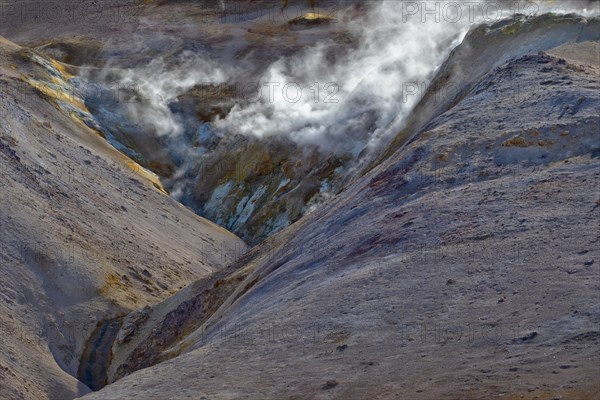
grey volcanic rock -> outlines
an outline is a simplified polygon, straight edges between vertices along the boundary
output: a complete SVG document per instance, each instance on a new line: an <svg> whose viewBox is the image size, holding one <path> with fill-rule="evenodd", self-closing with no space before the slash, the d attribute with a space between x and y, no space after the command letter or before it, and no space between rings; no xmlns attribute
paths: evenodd
<svg viewBox="0 0 600 400"><path fill-rule="evenodd" d="M428 121L403 147L324 206L259 245L231 267L230 280L242 270L245 277L214 311L201 317L198 328L159 351L169 360L131 374L84 399L237 398L344 398L474 399L479 398L595 398L600 389L598 348L600 315L597 299L599 271L596 263L585 263L600 256L598 242L600 122L599 65L597 57L598 41L557 42L545 52L514 54L473 80L462 97ZM161 325L163 316L216 284L204 280L153 308L150 325ZM134 341L142 343L153 327L147 326Z"/></svg>
<svg viewBox="0 0 600 400"><path fill-rule="evenodd" d="M64 66L38 53L0 38L0 191L0 309L0 385L3 398L52 399L72 398L87 392L88 388L76 379L80 356L98 320L111 318L162 300L199 277L206 276L226 265L247 249L246 245L233 234L200 217L165 194L157 177L109 145L101 135L86 124L87 112L80 99L68 95L68 74Z"/></svg>
<svg viewBox="0 0 600 400"><path fill-rule="evenodd" d="M139 325L148 319L149 313L148 309L144 308L145 309L137 310L127 315L122 324L119 331L116 339L118 344L122 344L130 339L133 334L137 331Z"/></svg>

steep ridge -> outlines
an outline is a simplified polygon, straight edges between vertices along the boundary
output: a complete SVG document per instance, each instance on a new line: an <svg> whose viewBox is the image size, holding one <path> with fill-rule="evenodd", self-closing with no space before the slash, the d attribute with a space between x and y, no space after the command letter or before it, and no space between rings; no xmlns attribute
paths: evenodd
<svg viewBox="0 0 600 400"><path fill-rule="evenodd" d="M476 66L490 54L472 50L478 41L496 55L462 88L459 96L440 105L430 92L415 111L409 128L388 158L323 207L270 238L214 278L198 282L151 309L127 340L113 344L114 361L109 370L109 381L121 379L85 399L236 398L409 398L420 399L443 398L594 398L600 389L599 372L600 309L597 300L599 269L597 224L600 200L597 190L600 148L598 20L547 15L531 20L517 20L475 30L450 58L434 82L461 81L465 76L459 65ZM523 46L507 41L503 47L487 43L486 38L516 33ZM158 329L177 314L177 326L187 326L176 333ZM178 393L172 393L172 382L178 382Z"/></svg>
<svg viewBox="0 0 600 400"><path fill-rule="evenodd" d="M469 33L461 44L441 67L436 77L425 91L422 87L410 87L408 96L423 96L406 122L402 130L383 151L382 157L374 161L372 165L376 165L394 152L409 139L422 131L431 120L450 109L466 95L482 77L497 67L523 54L547 50L569 41L580 42L597 40L600 22L597 18L587 19L577 15L560 15L544 14L540 16L530 17L518 15L514 18L500 21L490 26L483 25ZM511 89L517 96L519 90L526 91L525 87L519 86Z"/></svg>
<svg viewBox="0 0 600 400"><path fill-rule="evenodd" d="M83 102L70 91L71 76L64 65L41 54L0 37L0 287L0 343L0 397L26 399L66 399L87 393L90 389L76 379L80 357L89 338L100 320L126 315L130 310L160 301L195 280L218 270L246 251L247 247L238 237L195 214L166 195L157 177L109 145L99 132L89 127L86 120L89 115Z"/></svg>

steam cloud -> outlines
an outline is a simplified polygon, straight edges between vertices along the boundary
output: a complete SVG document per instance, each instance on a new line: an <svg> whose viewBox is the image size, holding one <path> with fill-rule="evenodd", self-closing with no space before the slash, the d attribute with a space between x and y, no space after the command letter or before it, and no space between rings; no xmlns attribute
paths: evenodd
<svg viewBox="0 0 600 400"><path fill-rule="evenodd" d="M554 1L536 2L523 1L488 2L500 8L500 13L485 3L475 6L471 16L467 8L462 8L459 16L452 5L461 3L453 1L429 2L408 2L385 0L371 3L371 7L364 19L349 21L346 26L358 43L354 50L343 53L333 40L321 42L292 57L283 58L271 65L259 79L260 92L255 101L236 105L224 119L215 121L215 125L222 133L231 132L262 137L273 135L286 135L298 143L316 144L325 149L358 152L366 145L374 145L382 137L396 130L418 100L418 96L404 96L403 89L409 84L426 84L454 46L459 43L472 25L493 18L505 18L515 13L571 12L576 11L583 14L596 14L598 5L587 1L559 2ZM210 83L218 84L236 79L236 69L215 66L207 57L185 52L174 63L155 60L145 67L126 70L121 77L121 87L133 86L144 101L127 105L127 114L148 132L161 136L179 136L183 131L182 122L169 106L179 96L196 85ZM439 8L437 17L425 11Z"/></svg>
<svg viewBox="0 0 600 400"><path fill-rule="evenodd" d="M383 138L398 132L405 118L418 101L420 96L406 96L405 87L425 87L451 50L460 43L471 26L486 21L508 18L516 13L537 14L548 12L568 13L573 12L586 15L598 14L598 3L585 1L560 2L556 1L534 2L522 1L481 2L471 12L465 7L458 16L451 4L462 4L454 1L426 2L385 1L371 2L365 15L357 20L341 15L336 16L354 39L353 48L344 50L331 39L320 42L291 57L284 57L267 67L258 80L260 94L256 100L237 104L224 119L213 121L218 134L238 133L262 138L274 135L284 135L300 144L313 144L328 152L350 153L356 156L365 149L375 148ZM200 84L234 82L242 75L232 66L216 65L205 55L185 52L174 59L157 59L142 67L119 71L120 87L133 87L141 101L125 104L125 114L145 132L161 138L180 165L174 181L183 176L199 157L182 134L187 128L182 116L173 111L172 105L180 95ZM439 8L438 17L425 12ZM493 7L487 7L492 3L498 6L500 13Z"/></svg>
<svg viewBox="0 0 600 400"><path fill-rule="evenodd" d="M462 38L471 24L465 18L455 23L444 21L439 23L432 19L424 24L418 14L407 17L403 2L384 1L373 7L363 20L348 23L352 35L358 39L358 47L342 55L332 40L318 44L290 58L281 59L273 64L260 79L262 90L260 100L245 106L238 105L222 120L215 123L221 129L262 137L279 134L287 135L297 142L316 144L328 149L343 147L342 151L360 152L368 138L373 141L385 134L391 122L405 116L415 104L416 98L403 98L403 85L409 82L426 82L450 51Z"/></svg>
<svg viewBox="0 0 600 400"><path fill-rule="evenodd" d="M178 117L172 111L169 106L180 95L202 82L223 83L228 75L223 69L215 66L203 56L185 50L175 61L168 64L162 59L155 59L147 66L137 69L125 70L120 80L120 87L133 88L137 93L141 101L130 102L126 103L128 113L133 120L138 122L142 127L149 131L154 132L159 136L177 136L183 133L183 127Z"/></svg>
<svg viewBox="0 0 600 400"><path fill-rule="evenodd" d="M350 32L358 38L358 48L331 61L331 54L336 54L336 44L331 41L318 44L293 57L279 60L270 67L260 80L262 89L260 100L246 106L238 105L222 120L215 123L219 128L239 133L261 137L279 134L287 135L298 143L316 144L328 150L352 151L355 155L366 146L375 146L382 137L397 132L403 121L418 100L420 96L407 96L404 90L407 86L414 87L415 83L424 88L449 53L463 38L471 26L486 20L507 18L518 12L533 14L552 12L594 14L598 6L585 1L568 3L562 2L511 2L505 6L499 3L482 3L473 7L470 15L467 7L456 10L456 1L420 2L381 1L371 9L365 19L349 24Z"/></svg>

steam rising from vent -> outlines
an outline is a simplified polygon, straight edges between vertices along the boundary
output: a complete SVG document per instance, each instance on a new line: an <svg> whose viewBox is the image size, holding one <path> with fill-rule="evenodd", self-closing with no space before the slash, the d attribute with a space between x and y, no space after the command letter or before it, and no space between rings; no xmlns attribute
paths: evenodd
<svg viewBox="0 0 600 400"><path fill-rule="evenodd" d="M251 101L238 102L224 119L213 121L220 134L237 133L262 137L285 135L300 144L314 144L327 151L357 154L365 148L376 146L382 137L396 133L420 96L407 94L407 88L425 87L449 53L462 39L472 25L512 17L515 13L536 14L552 11L597 14L597 4L584 1L566 3L551 1L536 3L527 1L473 2L442 1L438 2L413 2L387 0L368 3L370 7L364 17L351 19L344 15L335 15L354 39L354 47L344 50L331 39L320 42L291 57L281 58L268 67L253 85L259 90ZM217 66L205 56L186 51L173 60L156 59L143 67L120 72L120 87L131 87L136 93L137 101L126 104L127 116L144 131L160 137L177 138L186 130L182 116L175 113L172 106L179 96L197 85L219 84L244 80L234 67ZM181 142L173 147L181 148Z"/></svg>
<svg viewBox="0 0 600 400"><path fill-rule="evenodd" d="M294 34L293 29L305 29L287 21L240 23L244 18L222 22L228 35L203 43L183 42L170 53L138 67L128 69L108 68L101 70L90 69L90 78L105 87L117 84L119 97L125 92L125 101L94 101L86 97L86 104L112 144L161 176L161 181L171 196L230 229L253 232L249 226L260 219L271 233L311 211L363 172L388 150L395 150L400 143L386 146L402 130L409 114L425 93L440 66L473 26L482 23L493 26L489 42L519 42L521 26L530 27L521 17L495 24L519 14L531 16L553 11L561 13L598 14L597 3L574 2L568 4L555 2L503 1L478 2L446 1L433 2L384 0L334 13L336 26L330 20L314 22L320 15L310 14L310 31ZM264 59L287 51L286 42L271 48L259 41L278 38L294 40L292 56ZM509 59L493 60L493 45L477 60L485 60L480 70ZM447 69L462 79L477 69L465 68L460 59L457 67L453 64ZM490 43L484 39L471 48L468 42L451 62ZM431 91L437 96L452 96L441 100L440 110L453 101L456 92ZM476 39L487 34L487 27L473 34ZM424 108L438 110L430 97ZM315 38L314 43L298 51L300 44ZM209 48L206 53L181 49ZM443 78L442 86L457 81ZM215 94L213 89L219 86L225 90ZM500 54L512 57L505 48ZM529 44L519 44L526 52ZM582 33L575 29L573 38Z"/></svg>
<svg viewBox="0 0 600 400"><path fill-rule="evenodd" d="M170 61L169 65L162 59L156 59L143 68L126 70L120 78L120 87L133 89L138 99L126 103L129 116L144 129L154 133L159 136L177 136L183 133L183 127L179 117L174 113L169 106L178 96L202 82L222 83L226 80L227 74L222 68L217 67L204 57L186 50L174 61Z"/></svg>
<svg viewBox="0 0 600 400"><path fill-rule="evenodd" d="M341 144L344 151L360 152L368 139L373 142L386 133L391 122L407 115L418 99L403 96L403 87L409 82L424 82L430 79L433 72L443 61L453 47L458 44L470 26L469 19L462 18L455 22L430 20L423 23L419 14L407 15L405 3L396 1L384 1L374 7L363 20L351 22L348 28L358 42L356 49L341 54L333 40L310 47L300 54L274 62L260 80L262 89L260 100L247 105L237 105L226 118L215 123L219 128L248 135L263 137L271 135L287 135L296 142L316 144L324 148L337 150Z"/></svg>
<svg viewBox="0 0 600 400"><path fill-rule="evenodd" d="M165 182L176 198L184 195L198 178L195 170L208 150L202 147L204 142L211 142L217 136L239 134L261 138L280 135L302 145L315 145L325 153L332 153L368 162L368 157L361 157L378 147L401 129L407 116L417 103L434 74L453 48L459 44L472 26L483 22L492 23L518 14L533 15L549 12L567 13L574 12L586 15L598 14L598 3L575 1L569 3L549 1L538 3L526 1L469 2L443 1L434 2L385 0L380 2L369 2L367 9L348 11L347 15L338 12L335 16L347 45L339 46L335 28L328 39L319 41L292 56L282 58L265 67L254 82L246 82L245 67L233 61L218 64L205 54L190 51L155 59L147 65L126 70L107 68L93 79L100 82L117 82L120 89L125 88L130 100L116 104L100 104L97 116L103 119L113 143L133 137L138 145L148 139L154 139L153 145L143 146L146 153L167 153L166 159L173 162L176 169ZM194 115L187 115L178 104L180 97L196 87L228 86L234 83L249 84L257 89L256 96L237 98L234 105L224 117L204 124ZM125 152L132 149L121 142Z"/></svg>
<svg viewBox="0 0 600 400"><path fill-rule="evenodd" d="M578 4L513 2L508 5L477 3L464 7L455 1L425 2L382 1L372 9L365 19L351 23L350 30L358 39L358 48L348 53L336 55L336 44L331 41L318 44L291 58L282 59L273 64L261 78L262 91L259 100L249 105L238 105L223 119L215 124L220 128L239 133L261 137L272 135L287 135L296 142L316 144L326 150L360 152L364 146L376 146L382 137L397 132L405 118L418 100L420 96L408 96L405 89L425 86L452 49L461 41L471 26L484 21L490 22L512 16L516 13L565 12L580 11L586 14L594 13L594 5L584 9L585 1Z"/></svg>

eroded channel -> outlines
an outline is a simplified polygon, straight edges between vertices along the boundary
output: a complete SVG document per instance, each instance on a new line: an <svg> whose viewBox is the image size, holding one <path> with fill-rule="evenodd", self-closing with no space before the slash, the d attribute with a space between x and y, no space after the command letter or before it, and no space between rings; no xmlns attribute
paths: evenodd
<svg viewBox="0 0 600 400"><path fill-rule="evenodd" d="M87 344L81 357L78 372L78 380L84 383L91 389L95 391L102 389L107 383L107 372L112 356L112 346L123 322L123 317L107 320L100 322L88 340Z"/></svg>

